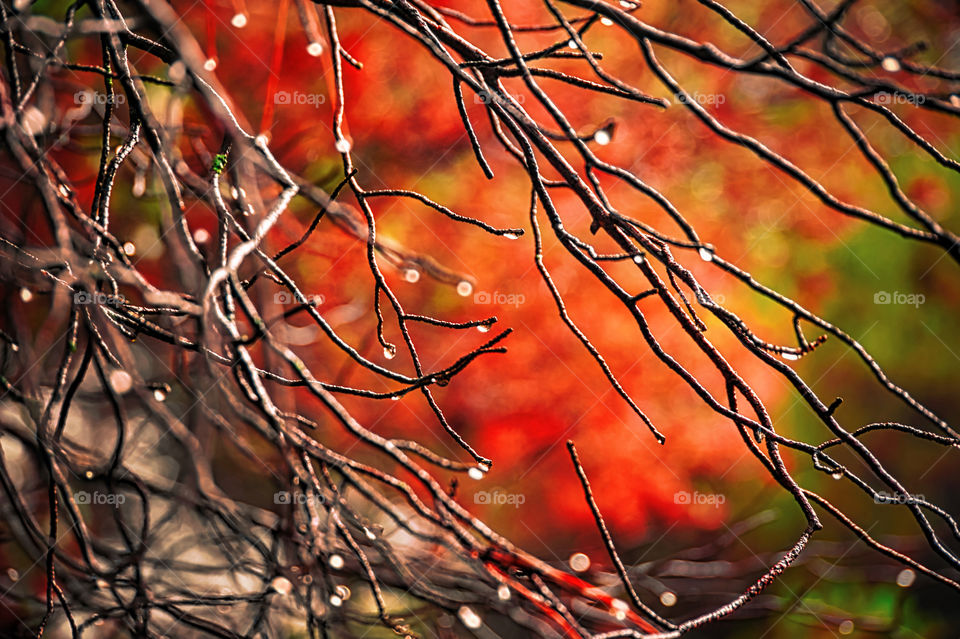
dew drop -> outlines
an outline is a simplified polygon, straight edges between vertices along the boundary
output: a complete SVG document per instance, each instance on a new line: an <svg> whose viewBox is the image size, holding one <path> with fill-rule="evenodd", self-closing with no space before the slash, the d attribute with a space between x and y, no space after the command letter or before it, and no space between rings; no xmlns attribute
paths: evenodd
<svg viewBox="0 0 960 639"><path fill-rule="evenodd" d="M345 563L342 556L338 554L334 554L329 557L328 563L334 570L339 570L343 568Z"/></svg>
<svg viewBox="0 0 960 639"><path fill-rule="evenodd" d="M484 478L484 471L478 467L471 467L468 471L468 476L472 479L476 480L480 480Z"/></svg>
<svg viewBox="0 0 960 639"><path fill-rule="evenodd" d="M661 604L667 607L673 607L677 602L677 595L673 592L667 591L661 594L660 599Z"/></svg>
<svg viewBox="0 0 960 639"><path fill-rule="evenodd" d="M135 255L136 251L136 247L134 243L130 242L126 242L123 246L123 251L127 256L131 256Z"/></svg>
<svg viewBox="0 0 960 639"><path fill-rule="evenodd" d="M784 360L791 361L796 361L800 359L800 355L796 353L790 352L781 352L781 356Z"/></svg>
<svg viewBox="0 0 960 639"><path fill-rule="evenodd" d="M97 579L95 583L98 588L103 589L107 589L109 586L108 582L102 579Z"/></svg>
<svg viewBox="0 0 960 639"><path fill-rule="evenodd" d="M204 63L203 67L206 71L210 72L214 71L217 67L217 63L216 59L212 58L208 58Z"/></svg>
<svg viewBox="0 0 960 639"><path fill-rule="evenodd" d="M243 13L237 13L232 17L231 22L232 26L236 28L243 28L247 25L248 21L247 16Z"/></svg>
<svg viewBox="0 0 960 639"><path fill-rule="evenodd" d="M630 0L621 0L620 3L621 7L625 9L632 9L636 8L636 4L633 2L628 1Z"/></svg>
<svg viewBox="0 0 960 639"><path fill-rule="evenodd" d="M405 270L404 275L404 279L408 282L412 283L416 283L420 278L420 274L419 270L413 268Z"/></svg>
<svg viewBox="0 0 960 639"><path fill-rule="evenodd" d="M601 129L596 131L593 137L594 141L599 145L604 146L610 143L612 138L611 133L606 129Z"/></svg>
<svg viewBox="0 0 960 639"><path fill-rule="evenodd" d="M510 588L506 585L500 585L497 592L499 600L505 601L509 600L511 596Z"/></svg>
<svg viewBox="0 0 960 639"><path fill-rule="evenodd" d="M347 139L343 138L338 138L335 143L335 148L338 152L342 154L350 152L352 145Z"/></svg>
<svg viewBox="0 0 960 639"><path fill-rule="evenodd" d="M574 40L573 41L572 39L568 41L568 47L573 50L577 50L577 45Z"/></svg>
<svg viewBox="0 0 960 639"><path fill-rule="evenodd" d="M286 577L278 576L271 581L271 588L277 593L284 596L289 595L293 588L293 584Z"/></svg>
<svg viewBox="0 0 960 639"><path fill-rule="evenodd" d="M389 360L395 358L396 354L396 350L394 346L384 347L383 353L385 358Z"/></svg>
<svg viewBox="0 0 960 639"><path fill-rule="evenodd" d="M839 633L843 635L847 635L851 634L854 630L855 626L852 620L847 619L839 624L838 629Z"/></svg>
<svg viewBox="0 0 960 639"><path fill-rule="evenodd" d="M146 178L144 174L138 171L135 175L131 189L131 193L135 198L139 198L143 196L146 190Z"/></svg>
<svg viewBox="0 0 960 639"><path fill-rule="evenodd" d="M515 240L519 238L519 235L511 232L507 232L509 233L505 233L501 236L503 237L510 240Z"/></svg>
<svg viewBox="0 0 960 639"><path fill-rule="evenodd" d="M117 393L123 394L127 392L131 389L133 380L128 372L121 370L115 370L110 375L110 384Z"/></svg>
<svg viewBox="0 0 960 639"><path fill-rule="evenodd" d="M956 94L954 94L950 96L950 100L951 104L955 107L960 108L960 95Z"/></svg>
<svg viewBox="0 0 960 639"><path fill-rule="evenodd" d="M14 352L18 352L20 349L19 345L15 343L11 343L10 345L10 349Z"/></svg>
<svg viewBox="0 0 960 639"><path fill-rule="evenodd" d="M613 21L608 18L604 17L602 18L601 19L601 24L604 26L611 26L614 24Z"/></svg>
<svg viewBox="0 0 960 639"><path fill-rule="evenodd" d="M8 578L12 581L15 582L19 580L19 573L16 569L12 568L8 568L6 573Z"/></svg>
<svg viewBox="0 0 960 639"><path fill-rule="evenodd" d="M896 578L896 582L899 587L906 588L911 586L914 582L916 578L916 573L912 569L906 568L899 572Z"/></svg>
<svg viewBox="0 0 960 639"><path fill-rule="evenodd" d="M881 64L882 68L886 71L892 73L897 72L901 70L901 65L899 61L895 57L891 56L887 56L882 59Z"/></svg>
<svg viewBox="0 0 960 639"><path fill-rule="evenodd" d="M270 140L269 135L265 133L260 133L262 134L257 135L255 139L255 143L260 146L266 146Z"/></svg>
<svg viewBox="0 0 960 639"><path fill-rule="evenodd" d="M589 558L586 554L579 552L573 554L569 557L568 562L572 570L575 572L581 573L586 571L590 568L591 562Z"/></svg>
<svg viewBox="0 0 960 639"><path fill-rule="evenodd" d="M619 599L613 599L611 602L611 606L614 612L614 615L617 620L623 621L626 617L627 612L629 609L628 605L623 600Z"/></svg>
<svg viewBox="0 0 960 639"><path fill-rule="evenodd" d="M342 598L336 594L333 594L329 597L329 601L332 606L337 607L342 606L343 602Z"/></svg>
<svg viewBox="0 0 960 639"><path fill-rule="evenodd" d="M392 396L391 399L393 401L399 401L400 397L399 395L394 395L396 396Z"/></svg>
<svg viewBox="0 0 960 639"><path fill-rule="evenodd" d="M94 475L93 471L89 470L88 470L86 471L85 471L84 475L87 480L89 480L93 479Z"/></svg>
<svg viewBox="0 0 960 639"><path fill-rule="evenodd" d="M336 585L335 590L336 594L344 601L348 600L352 594L349 588L345 585Z"/></svg>
<svg viewBox="0 0 960 639"><path fill-rule="evenodd" d="M706 262L712 262L713 258L713 253L710 249L704 248L699 248L699 255L702 260Z"/></svg>
<svg viewBox="0 0 960 639"><path fill-rule="evenodd" d="M153 394L156 401L163 402L166 398L166 393L164 390L157 388L159 389L155 389Z"/></svg>
<svg viewBox="0 0 960 639"><path fill-rule="evenodd" d="M486 333L490 331L490 326L485 324L482 324L477 326L477 330L482 333Z"/></svg>
<svg viewBox="0 0 960 639"><path fill-rule="evenodd" d="M374 541L376 540L376 536L374 532L369 529L365 528L364 527L364 531L366 536L370 541Z"/></svg>
<svg viewBox="0 0 960 639"><path fill-rule="evenodd" d="M307 47L307 52L311 57L316 57L320 56L323 52L323 47L322 43L318 42L311 42Z"/></svg>
<svg viewBox="0 0 960 639"><path fill-rule="evenodd" d="M458 294L464 297L468 296L473 292L473 285L469 281L463 280L458 283L456 290Z"/></svg>
<svg viewBox="0 0 960 639"><path fill-rule="evenodd" d="M839 480L843 478L843 473L839 471L832 473L831 476L834 480Z"/></svg>
<svg viewBox="0 0 960 639"><path fill-rule="evenodd" d="M633 257L633 261L638 264L639 264L643 263L644 259L645 259L643 254L638 254Z"/></svg>
<svg viewBox="0 0 960 639"><path fill-rule="evenodd" d="M482 623L482 619L473 609L468 606L461 606L458 612L458 617L465 626L470 629L477 629L481 627Z"/></svg>
<svg viewBox="0 0 960 639"><path fill-rule="evenodd" d="M27 303L31 301L34 296L32 292L27 288L21 288L20 293L20 297L23 302Z"/></svg>
<svg viewBox="0 0 960 639"><path fill-rule="evenodd" d="M193 236L195 244L204 244L210 240L210 234L207 230L203 229L199 229L194 232Z"/></svg>

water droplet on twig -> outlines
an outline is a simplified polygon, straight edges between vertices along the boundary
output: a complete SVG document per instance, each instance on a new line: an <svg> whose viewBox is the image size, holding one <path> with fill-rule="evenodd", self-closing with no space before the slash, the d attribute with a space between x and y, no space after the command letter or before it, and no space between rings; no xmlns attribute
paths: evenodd
<svg viewBox="0 0 960 639"><path fill-rule="evenodd" d="M587 571L590 568L591 562L589 558L586 554L579 552L573 554L569 557L568 562L572 570L579 573Z"/></svg>
<svg viewBox="0 0 960 639"><path fill-rule="evenodd" d="M236 28L243 28L247 25L248 21L247 16L243 13L237 13L232 17L231 21L231 25Z"/></svg>
<svg viewBox="0 0 960 639"><path fill-rule="evenodd" d="M286 577L278 576L271 581L271 588L277 593L284 596L289 594L293 588L293 584Z"/></svg>
<svg viewBox="0 0 960 639"><path fill-rule="evenodd" d="M458 617L465 626L470 629L479 629L482 625L482 619L473 609L468 606L461 606L458 612Z"/></svg>
<svg viewBox="0 0 960 639"><path fill-rule="evenodd" d="M915 582L916 574L912 569L906 568L897 573L896 581L897 585L903 588L906 588L910 586Z"/></svg>

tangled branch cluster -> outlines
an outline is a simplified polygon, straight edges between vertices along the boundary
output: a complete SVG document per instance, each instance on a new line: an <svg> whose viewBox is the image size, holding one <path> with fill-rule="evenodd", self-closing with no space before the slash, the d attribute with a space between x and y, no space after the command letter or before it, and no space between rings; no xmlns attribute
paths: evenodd
<svg viewBox="0 0 960 639"><path fill-rule="evenodd" d="M719 137L752 152L837 213L935 247L960 263L959 239L908 197L855 115L870 111L950 172L959 164L875 97L900 95L913 107L958 116L960 101L950 92L960 74L911 61L915 50L882 52L848 33L843 23L856 1L845 0L829 11L802 0L811 27L785 43L771 42L717 1L700 0L700 5L752 40L763 53L748 59L645 23L638 5L587 0L542 0L551 24L516 25L498 0L486 0L483 18L413 0L297 1L310 42L325 40L333 71L333 147L342 159L344 181L330 194L282 166L244 118L173 6L165 0L73 2L62 17L35 15L27 2L1 3L5 68L0 88L6 165L33 196L2 222L2 277L9 294L45 299L45 313L28 316L7 308L3 321L0 474L3 516L18 547L44 568L45 592L16 591L4 600L38 636L51 627L68 636L96 636L103 627L123 629L132 636L280 637L292 627L317 637L380 625L401 636L449 626L448 611L473 630L496 618L546 637L675 637L720 619L748 604L794 562L830 517L878 552L956 590L958 522L885 467L864 440L879 429L948 449L959 443L956 430L894 382L860 343L838 327L752 277L699 237L692 221L634 171L601 160L590 145L610 139L609 123L579 133L547 89L607 95L659 109L669 105L607 72L584 38L600 20L633 40L644 64L671 95ZM601 373L662 445L666 440L576 322L542 258L547 233L629 313L644 344L740 435L744 446L795 501L807 522L793 546L728 604L682 621L662 619L631 584L572 442L568 449L620 582L592 585L519 549L462 507L449 478L486 473L492 464L447 419L433 392L487 354L506 352L507 328L441 370L425 368L409 328L420 323L452 331L495 328L496 317L457 322L408 311L385 277L383 267L423 272L469 296L474 283L438 263L378 235L372 200L410 197L455 220L510 239L525 232L463 216L411 189L368 189L344 131L343 63L361 66L339 42L336 19L344 11L388 22L430 55L447 79L477 161L489 179L496 179L465 107L464 94L480 96L496 138L529 178L529 222L536 265L562 321L594 359ZM762 76L827 105L887 188L905 223L844 201L791 161L753 137L727 127L681 85L660 58L665 50L735 74ZM324 218L363 241L375 301L376 335L389 360L403 350L413 365L406 371L376 363L347 341L283 264L303 245L319 241ZM913 410L923 423L844 424L835 414L841 401L820 397L789 363L809 354L827 338L838 340L859 357L882 389ZM872 496L899 495L888 507L909 512L937 557L933 566L885 544L821 494L799 484L783 462L784 449L808 456L816 468ZM172 284L158 287L141 272L124 239L111 232L112 219L139 213L111 207L117 176L125 164L158 177L165 193L159 236L171 258ZM793 386L833 438L820 443L799 442L778 429L762 400L707 336L704 316L713 316L753 357ZM419 393L462 452L458 460L413 441L385 438L355 419L337 397L388 400ZM385 392L318 379L273 322L278 292L290 302L280 316L307 314L335 348L393 388ZM682 259L703 261L792 314L796 344L770 344L703 287ZM102 83L108 99L95 110L101 143L92 151L79 143L92 132L74 118L43 118L36 104L62 90L56 75L64 71ZM220 149L202 149L211 170L197 173L182 157L191 132L149 104L147 86L161 86L179 101L194 100L224 135ZM248 458L252 469L279 481L287 504L255 507L224 490L212 464L215 441ZM725 383L720 397L662 346L647 320L653 306L661 304ZM600 176L613 176L666 212L673 225L665 229L619 212L607 197ZM79 201L73 176L46 153L55 143L100 157L93 202ZM297 197L319 211L302 238L276 252L264 240ZM592 237L574 234L554 201L558 191L572 192L590 217ZM198 242L185 213L189 202L201 203L217 214L218 232L209 244ZM922 93L871 72L881 66L936 80L948 89ZM509 53L505 58L485 51L459 32L465 25L494 32ZM83 38L100 47L100 65L70 61L65 43ZM140 74L130 61L132 49L168 66L166 78ZM336 426L356 442L340 451L320 443L313 433ZM519 46L519 33L556 34L556 44L533 51ZM549 68L551 60L582 60L586 78ZM293 387L312 399L286 411L281 392ZM506 78L523 80L527 101L505 91ZM609 265L633 264L630 278L614 276ZM403 341L389 342L384 327L394 320ZM813 80L801 60L835 81ZM856 467L841 463L838 449L856 457ZM369 605L343 606L350 594ZM176 395L184 413L165 400ZM349 192L355 205L337 201Z"/></svg>

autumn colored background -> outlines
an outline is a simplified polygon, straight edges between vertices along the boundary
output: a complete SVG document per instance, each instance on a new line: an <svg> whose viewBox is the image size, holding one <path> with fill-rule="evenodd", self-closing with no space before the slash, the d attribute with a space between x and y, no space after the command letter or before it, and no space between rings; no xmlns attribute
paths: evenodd
<svg viewBox="0 0 960 639"><path fill-rule="evenodd" d="M499 531L545 559L565 562L572 552L584 552L600 568L609 565L563 443L575 440L606 519L629 564L665 559L717 539L748 518L767 512L770 520L716 552L746 585L758 569L755 562L791 544L802 515L747 452L734 428L711 412L642 342L625 310L547 236L544 257L572 315L667 440L661 447L603 378L596 364L563 324L534 264L528 217L529 183L514 161L495 141L482 105L466 94L466 106L496 177L487 181L473 157L447 78L425 51L387 24L362 13L337 10L343 46L364 68L345 67L346 125L360 182L367 188L412 188L453 210L501 226L524 227L528 235L507 240L455 222L411 200L379 198L373 202L379 233L464 275L474 284L466 297L448 284L383 267L407 309L461 322L496 315L499 327L512 327L507 354L482 357L435 395L452 425L494 466L482 480L460 480L460 500ZM952 423L959 423L960 283L956 265L937 251L841 216L744 149L716 137L679 104L662 109L571 90L544 79L543 85L576 126L588 131L610 119L613 135L599 156L630 168L669 197L720 255L842 327L866 346L897 382ZM281 162L331 192L344 175L334 146L330 59L325 46L315 57L288 0L272 3L249 3L246 25L230 24L238 8L227 2L173 3L205 47L216 74ZM664 65L726 125L753 135L800 166L843 199L899 218L880 181L823 105L770 80L719 71L680 56L663 54ZM905 596L902 637L950 636L950 596L921 578L907 591L893 583L900 569L857 546L849 535L829 525L822 544L837 543L838 568L825 561L797 567L757 605L783 610L769 618L728 627L732 635L784 637L835 636L817 623L817 615L888 617ZM324 221L320 233L283 263L310 294L323 295L322 313L345 338L372 361L388 361L374 335L373 290L362 242ZM883 3L859 3L846 26L884 50L897 50L921 39L930 45L917 59L960 69L960 17L953 2ZM885 395L853 354L830 342L795 365L823 397L843 396L842 417L851 424L920 419ZM906 192L948 228L959 229L960 176L935 166L874 115L854 109L854 116L888 158ZM155 238L161 185L125 166L114 197L114 209L142 212L114 220L116 235L137 244L141 267L160 283L176 268ZM829 438L788 387L745 353L726 332L708 322L708 333L772 409L777 428L809 442ZM378 433L407 436L465 460L416 392L396 402L345 399L354 415ZM747 319L768 342L790 343L791 319L687 252L679 255L711 293ZM696 2L650 2L639 11L645 21L744 56L756 48ZM955 455L934 449L893 450L880 434L873 440L891 467L923 481L921 492L956 512ZM289 319L288 337L319 378L389 390L383 380L357 370L300 316ZM635 45L610 25L597 25L585 39L609 71L653 95L670 97L643 64ZM788 40L811 22L797 2L731 2L730 8L774 42ZM708 361L693 356L688 337L657 304L641 305L661 343L712 390L722 389ZM440 367L489 338L489 333L415 326L425 368ZM223 135L205 112L187 107L182 124L194 139L182 154L193 170L204 175ZM718 593L700 591L675 571L645 585L656 594L675 590L677 603L659 612L682 615L721 604ZM896 112L953 158L960 147L960 130L952 119L898 104ZM851 492L834 502L919 548L916 527ZM605 178L614 207L663 229L676 230L651 202ZM273 490L227 445L217 467L222 483L265 494ZM316 211L297 200L268 240L275 250L298 238ZM65 147L53 153L90 190L80 200L91 198L97 167L90 156ZM571 194L556 190L553 194L568 227L585 235L590 220ZM516 24L547 24L550 16L536 2L512 2L504 10ZM833 480L788 455L787 462L807 486L829 492ZM188 202L191 228L215 235L216 217L204 205ZM920 306L875 304L879 292L923 294ZM462 27L476 41L507 56L495 30ZM477 504L478 490L522 496L522 504ZM723 497L723 503L686 504L679 495L696 492ZM482 3L436 2L479 17L488 15ZM349 441L332 428L317 437L341 448ZM39 2L34 10L60 16L66 3ZM523 34L524 43L552 44L557 34ZM584 62L570 59L553 66L583 73ZM393 365L413 369L401 351ZM522 82L506 83L523 100ZM524 105L544 121L548 120L529 100ZM160 103L167 89L151 88Z"/></svg>

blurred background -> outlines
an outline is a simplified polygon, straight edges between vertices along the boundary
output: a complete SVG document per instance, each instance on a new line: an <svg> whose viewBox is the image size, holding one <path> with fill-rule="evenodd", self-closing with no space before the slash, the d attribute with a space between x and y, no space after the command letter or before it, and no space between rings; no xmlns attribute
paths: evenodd
<svg viewBox="0 0 960 639"><path fill-rule="evenodd" d="M536 269L528 216L529 180L496 140L482 105L467 92L466 107L496 178L488 181L475 161L446 75L428 55L387 23L348 9L337 13L343 46L364 68L344 67L346 129L360 181L367 188L411 188L461 214L529 231L519 239L498 238L451 220L410 199L383 198L372 201L380 235L436 260L472 282L468 295L446 283L383 267L406 308L457 322L496 315L499 327L513 327L505 355L487 356L435 393L449 421L494 466L479 480L462 480L459 501L511 540L546 560L600 578L612 569L563 443L575 440L597 500L642 598L668 619L684 619L717 607L747 587L793 543L804 522L800 510L746 450L737 432L650 352L626 311L548 235L543 257L572 315L667 441L661 446L606 382L596 364L564 325ZM541 82L579 131L610 123L609 136L592 144L600 158L626 166L669 198L719 255L848 332L865 346L895 381L953 425L960 423L960 280L956 264L939 250L840 215L748 151L714 135L655 80L633 41L614 26L599 23L583 37L608 71L650 94L671 99L666 110ZM282 164L330 192L344 176L334 147L332 83L327 43L311 49L291 3L172 2L204 47L209 66ZM956 637L956 594L872 551L827 517L826 525L797 565L742 612L691 637ZM903 221L883 184L823 103L773 80L718 70L665 50L660 59L679 82L725 125L753 136L805 170L843 200ZM318 234L284 263L310 294L322 296L324 317L368 359L386 364L372 317L373 290L362 242L324 221ZM922 40L927 46L914 60L960 70L960 13L955 2L857 2L844 25L878 49L895 52ZM825 401L843 397L838 417L848 429L883 420L930 426L882 388L852 351L830 340L793 366ZM905 192L948 228L959 231L960 176L937 165L874 113L851 107L851 114L890 164ZM813 469L807 457L783 453L799 484L824 494L881 541L939 565L904 507L878 506L847 483ZM120 171L113 208L138 212L113 219L115 234L137 246L138 265L161 285L175 268L156 237L163 189L153 172L135 162ZM787 383L752 358L718 323L708 321L708 336L762 396L780 433L815 444L832 437ZM877 432L868 441L886 466L915 482L909 488L955 513L959 510L956 451ZM392 403L344 398L351 413L379 434L412 438L454 457L464 458L416 393ZM793 341L792 317L687 251L677 253L717 300L740 315L767 341L784 345ZM649 24L748 58L760 49L696 2L647 2L635 15ZM152 107L187 133L182 160L202 174L223 134L191 100L148 84ZM285 319L287 337L318 377L338 383L389 390L383 380L352 367L302 315ZM92 191L98 164L82 145L96 144L97 118L81 109L67 85L43 117L77 117L78 149L65 144L51 152ZM773 42L787 41L812 23L800 2L730 2L726 6ZM710 388L722 388L709 362L695 356L688 337L658 305L641 306L662 345ZM426 368L441 366L489 338L478 331L461 332L453 342L442 329L420 325L413 330ZM958 119L895 103L892 110L952 159L960 149ZM249 500L266 499L273 488L226 444L217 457L218 481ZM675 234L664 214L633 190L603 178L615 208ZM268 240L276 250L299 238L317 211L297 199ZM217 221L209 208L188 203L189 223L202 250L212 251ZM552 193L569 230L587 238L590 219L571 193ZM536 2L516 2L504 8L515 24L549 24L549 14ZM508 55L495 30L458 24L456 29L488 50ZM930 91L944 84L878 67L870 70ZM483 3L437 2L480 18L489 15ZM60 17L68 3L40 0L32 11ZM526 33L521 46L551 45L557 33ZM167 74L168 68L145 56L132 62L144 73ZM587 75L584 61L560 60L550 67ZM333 448L348 441L332 428L316 436ZM70 55L96 64L100 52L77 48ZM526 94L520 80L504 82L520 102ZM31 300L11 301L29 318ZM5 215L13 220L20 203L11 198ZM392 365L411 368L402 352ZM527 98L532 116L546 118ZM169 402L187 401L173 389Z"/></svg>

